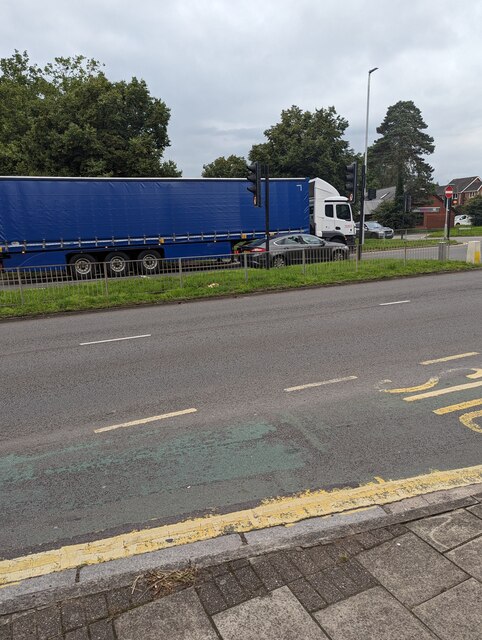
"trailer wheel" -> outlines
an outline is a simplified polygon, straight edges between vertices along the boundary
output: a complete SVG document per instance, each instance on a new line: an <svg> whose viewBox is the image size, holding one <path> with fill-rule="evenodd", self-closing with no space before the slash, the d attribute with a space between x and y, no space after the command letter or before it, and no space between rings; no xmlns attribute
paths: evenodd
<svg viewBox="0 0 482 640"><path fill-rule="evenodd" d="M88 279L94 277L95 273L95 258L89 254L78 254L69 258L69 271L71 276L76 279Z"/></svg>
<svg viewBox="0 0 482 640"><path fill-rule="evenodd" d="M145 250L140 253L137 259L140 261L140 266L142 273L147 275L152 274L158 273L160 271L161 261L162 260L161 255L158 251L154 250Z"/></svg>
<svg viewBox="0 0 482 640"><path fill-rule="evenodd" d="M105 261L109 275L118 277L127 275L128 271L128 265L129 259L128 255L122 252L111 252L106 256Z"/></svg>

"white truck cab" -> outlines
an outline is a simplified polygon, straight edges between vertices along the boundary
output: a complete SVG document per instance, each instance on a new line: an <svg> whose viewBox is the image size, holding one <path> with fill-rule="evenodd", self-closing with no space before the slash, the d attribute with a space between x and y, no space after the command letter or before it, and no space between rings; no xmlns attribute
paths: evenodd
<svg viewBox="0 0 482 640"><path fill-rule="evenodd" d="M354 245L356 234L355 225L350 204L347 198L340 195L338 191L330 184L324 180L319 178L310 179L309 185L310 191L310 233L329 240L342 242L349 245Z"/></svg>

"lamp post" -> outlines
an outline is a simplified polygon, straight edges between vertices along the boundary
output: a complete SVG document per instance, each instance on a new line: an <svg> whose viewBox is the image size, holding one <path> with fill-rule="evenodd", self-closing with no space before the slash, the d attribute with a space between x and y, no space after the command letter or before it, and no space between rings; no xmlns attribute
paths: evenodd
<svg viewBox="0 0 482 640"><path fill-rule="evenodd" d="M379 68L376 67L369 70L368 73L367 96L366 120L365 137L365 146L364 157L365 175L367 172L367 158L368 136L369 112L370 88L370 82L371 74Z"/></svg>
<svg viewBox="0 0 482 640"><path fill-rule="evenodd" d="M367 159L368 137L369 110L370 92L370 84L371 74L379 68L377 67L368 70L367 99L366 117L365 138L364 159L364 163L362 167L362 192L360 208L360 218L358 244L358 258L361 258L362 249L362 245L364 241L364 206L366 190L367 174Z"/></svg>

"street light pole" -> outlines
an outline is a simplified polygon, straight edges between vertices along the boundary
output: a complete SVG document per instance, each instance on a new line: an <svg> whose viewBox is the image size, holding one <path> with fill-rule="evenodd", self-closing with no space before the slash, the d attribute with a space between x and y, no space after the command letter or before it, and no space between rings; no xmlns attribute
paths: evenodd
<svg viewBox="0 0 482 640"><path fill-rule="evenodd" d="M367 173L367 158L368 136L369 114L370 87L370 82L371 74L379 68L376 67L369 70L368 73L367 96L366 120L365 137L365 146L364 157L365 173Z"/></svg>
<svg viewBox="0 0 482 640"><path fill-rule="evenodd" d="M367 176L367 160L368 138L369 111L370 91L370 84L371 74L379 68L377 67L368 70L367 98L366 117L365 138L364 159L364 163L362 169L362 191L360 209L360 217L358 243L358 258L361 259L362 247L364 240L364 206L366 190Z"/></svg>

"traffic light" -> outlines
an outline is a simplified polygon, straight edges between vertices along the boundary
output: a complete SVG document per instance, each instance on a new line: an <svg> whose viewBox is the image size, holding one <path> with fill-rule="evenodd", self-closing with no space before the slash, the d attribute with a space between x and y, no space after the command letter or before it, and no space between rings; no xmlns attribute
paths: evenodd
<svg viewBox="0 0 482 640"><path fill-rule="evenodd" d="M345 188L348 197L351 202L355 202L357 194L357 163L356 161L346 166L345 183Z"/></svg>
<svg viewBox="0 0 482 640"><path fill-rule="evenodd" d="M254 161L251 165L247 165L248 174L247 179L251 184L247 188L253 195L253 202L254 206L261 207L261 163L258 161Z"/></svg>

